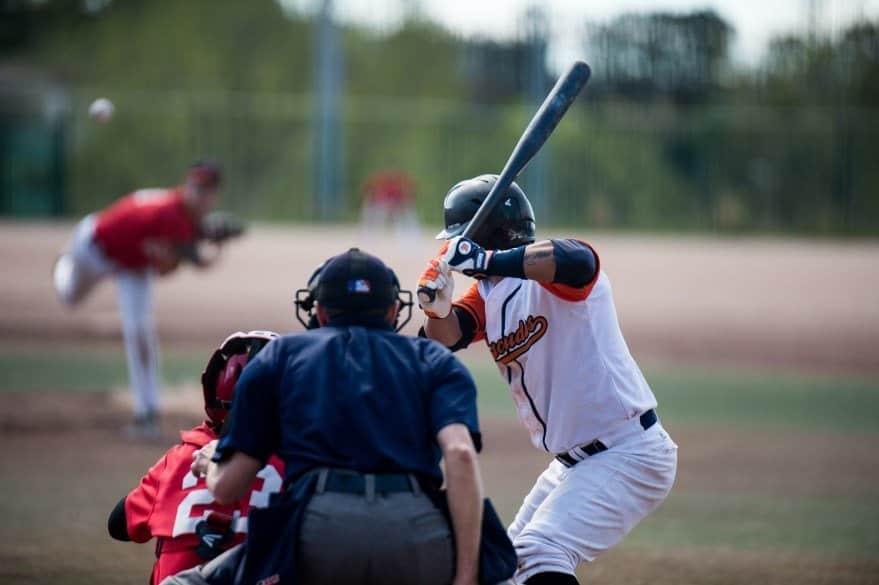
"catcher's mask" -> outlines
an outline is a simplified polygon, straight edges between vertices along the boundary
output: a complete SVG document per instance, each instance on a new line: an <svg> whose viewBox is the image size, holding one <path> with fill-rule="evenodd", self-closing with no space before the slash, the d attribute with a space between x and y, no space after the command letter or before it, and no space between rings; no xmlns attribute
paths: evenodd
<svg viewBox="0 0 879 585"><path fill-rule="evenodd" d="M410 290L402 290L396 274L379 259L355 248L343 254L331 258L317 267L310 277L305 288L296 291L294 302L297 320L307 329L319 328L315 307L315 302L321 302L325 307L346 309L353 312L388 307L394 302L398 303L399 308L394 326L398 333L411 319L413 305L412 294ZM323 268L332 263L330 282L322 282Z"/></svg>
<svg viewBox="0 0 879 585"><path fill-rule="evenodd" d="M323 262L317 266L310 276L304 289L298 289L295 293L294 302L296 319L308 330L320 328L315 308L315 294L319 276L326 262Z"/></svg>
<svg viewBox="0 0 879 585"><path fill-rule="evenodd" d="M221 427L232 405L235 386L245 365L268 343L279 336L276 332L264 331L251 331L246 333L238 332L229 335L211 357L201 377L204 395L205 411L210 425L217 430Z"/></svg>

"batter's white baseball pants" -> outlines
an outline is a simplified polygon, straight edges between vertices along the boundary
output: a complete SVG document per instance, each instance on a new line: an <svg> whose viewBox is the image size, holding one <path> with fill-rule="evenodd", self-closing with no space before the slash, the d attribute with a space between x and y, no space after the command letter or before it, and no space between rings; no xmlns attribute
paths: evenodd
<svg viewBox="0 0 879 585"><path fill-rule="evenodd" d="M677 464L677 446L658 422L644 431L636 419L623 430L623 436L614 437L608 450L586 458L569 468L555 459L541 475L523 503L508 531L520 560L515 582L521 584L533 575L544 572L574 573L579 563L593 561L599 554L615 545L637 524L664 501L674 482Z"/></svg>
<svg viewBox="0 0 879 585"><path fill-rule="evenodd" d="M61 301L68 306L74 306L86 298L96 285L106 277L112 275L116 283L117 299L125 344L130 384L133 396L135 416L141 417L159 411L159 348L152 303L152 275L150 271L134 271L119 269L106 256L94 240L95 216L90 214L78 223L67 249L56 262L53 274L54 286Z"/></svg>

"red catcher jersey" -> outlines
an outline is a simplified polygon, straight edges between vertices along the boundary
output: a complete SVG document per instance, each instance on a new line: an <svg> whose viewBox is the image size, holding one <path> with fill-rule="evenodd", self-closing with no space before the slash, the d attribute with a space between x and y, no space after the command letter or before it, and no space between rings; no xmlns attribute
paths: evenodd
<svg viewBox="0 0 879 585"><path fill-rule="evenodd" d="M655 398L625 342L618 323L610 281L599 267L595 280L580 288L508 277L492 284L487 278L475 284L454 304L464 309L475 319L477 330L475 340L485 339L504 380L508 383L520 420L529 432L533 446L554 453L559 453L606 436L629 420L657 406Z"/></svg>
<svg viewBox="0 0 879 585"><path fill-rule="evenodd" d="M234 504L222 505L215 503L204 478L196 478L190 471L194 453L218 435L205 424L191 430L181 432L182 443L174 446L152 467L142 479L139 486L126 497L125 506L128 533L133 542L144 543L155 537L161 539L157 546L157 560L154 567L151 582L157 584L165 577L206 562L194 552L200 540L195 533L196 525L213 512L231 517L231 528L236 535L227 547L242 543L247 531L247 514L250 507L265 507L271 494L280 491L283 481L283 462L275 456L271 458L268 465L259 472L248 496Z"/></svg>
<svg viewBox="0 0 879 585"><path fill-rule="evenodd" d="M105 254L117 265L123 268L139 270L149 267L150 263L143 251L144 242L153 239L166 241L173 244L182 244L192 242L196 234L196 227L184 205L182 193L179 189L146 189L134 192L122 198L98 214L95 230L95 239Z"/></svg>

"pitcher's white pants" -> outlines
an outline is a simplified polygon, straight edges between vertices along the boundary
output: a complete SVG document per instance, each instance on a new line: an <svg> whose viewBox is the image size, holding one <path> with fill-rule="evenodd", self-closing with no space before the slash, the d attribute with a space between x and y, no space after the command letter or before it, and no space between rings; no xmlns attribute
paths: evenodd
<svg viewBox="0 0 879 585"><path fill-rule="evenodd" d="M677 446L657 422L646 431L641 430L605 451L589 457L569 468L555 459L541 475L523 503L508 531L519 558L519 566L515 578L516 583L522 584L533 575L544 572L574 574L578 564L594 560L599 554L615 545L637 524L664 501L674 482L677 464Z"/></svg>
<svg viewBox="0 0 879 585"><path fill-rule="evenodd" d="M90 214L77 225L67 249L56 262L53 275L55 289L62 302L68 306L74 306L87 297L96 285L106 277L112 275L116 283L117 298L126 350L130 384L133 395L135 417L157 412L159 408L159 348L152 303L152 271L131 271L117 268L106 256L94 240L95 216Z"/></svg>

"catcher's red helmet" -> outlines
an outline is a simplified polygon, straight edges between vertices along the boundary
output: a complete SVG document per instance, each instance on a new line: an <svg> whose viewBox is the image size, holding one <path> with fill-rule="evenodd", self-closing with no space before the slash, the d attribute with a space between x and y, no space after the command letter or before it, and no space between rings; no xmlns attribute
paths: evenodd
<svg viewBox="0 0 879 585"><path fill-rule="evenodd" d="M218 430L222 425L232 404L235 386L245 365L268 343L279 336L275 332L265 331L251 331L249 332L237 332L229 335L211 357L201 377L204 395L205 411L210 425Z"/></svg>

